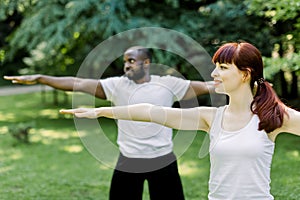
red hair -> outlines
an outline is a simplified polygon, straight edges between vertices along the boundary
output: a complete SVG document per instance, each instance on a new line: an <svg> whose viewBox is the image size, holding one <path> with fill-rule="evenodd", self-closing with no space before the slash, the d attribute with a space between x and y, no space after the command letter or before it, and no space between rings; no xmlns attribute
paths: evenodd
<svg viewBox="0 0 300 200"><path fill-rule="evenodd" d="M260 51L256 47L249 43L245 42L238 43L227 43L223 45L217 50L212 59L213 63L224 63L235 64L239 70L244 71L249 71L251 76L250 85L253 91L255 83L256 81L257 85L257 90L253 100L250 108L253 113L258 115L260 121L259 125L258 130L264 130L269 133L282 126L283 122L284 114L286 115L285 106L282 102L278 97L272 87L268 82L264 80L263 75L263 64L262 57Z"/></svg>

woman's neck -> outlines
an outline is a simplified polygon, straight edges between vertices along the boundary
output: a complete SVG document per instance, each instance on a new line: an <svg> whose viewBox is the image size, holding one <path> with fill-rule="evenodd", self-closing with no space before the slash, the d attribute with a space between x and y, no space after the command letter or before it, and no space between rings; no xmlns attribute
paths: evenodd
<svg viewBox="0 0 300 200"><path fill-rule="evenodd" d="M248 89L243 89L235 92L231 94L229 94L229 104L227 110L230 112L238 114L239 113L251 112L251 111L250 107L253 100L253 95L251 90L250 88Z"/></svg>

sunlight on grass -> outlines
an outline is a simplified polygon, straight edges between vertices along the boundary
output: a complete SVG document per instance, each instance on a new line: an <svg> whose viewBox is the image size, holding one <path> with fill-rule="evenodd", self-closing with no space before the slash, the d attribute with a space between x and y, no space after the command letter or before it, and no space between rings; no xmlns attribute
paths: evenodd
<svg viewBox="0 0 300 200"><path fill-rule="evenodd" d="M6 134L8 131L8 126L2 126L4 127L0 127L0 134Z"/></svg>
<svg viewBox="0 0 300 200"><path fill-rule="evenodd" d="M0 149L0 161L8 158L12 160L16 160L20 159L24 156L22 151L19 151L15 149L12 152L11 149L9 151L4 149ZM0 164L1 166L1 162Z"/></svg>
<svg viewBox="0 0 300 200"><path fill-rule="evenodd" d="M83 151L83 147L80 145L68 145L70 146L65 146L64 145L63 150L68 152L71 153L78 153L82 151Z"/></svg>
<svg viewBox="0 0 300 200"><path fill-rule="evenodd" d="M88 131L77 130L77 134L81 137L85 137L89 135L90 134L86 132Z"/></svg>
<svg viewBox="0 0 300 200"><path fill-rule="evenodd" d="M50 109L44 109L42 110L36 115L46 117L52 119L57 119L59 114L60 113L56 110Z"/></svg>
<svg viewBox="0 0 300 200"><path fill-rule="evenodd" d="M22 158L23 157L23 153L19 152L16 152L12 154L9 156L12 160L17 160Z"/></svg>
<svg viewBox="0 0 300 200"><path fill-rule="evenodd" d="M1 121L11 121L15 119L15 114L14 113L0 112L0 117Z"/></svg>
<svg viewBox="0 0 300 200"><path fill-rule="evenodd" d="M78 136L76 131L62 131L43 129L32 129L30 136L30 141L34 142L38 142L40 141L44 144L50 144L52 139L66 139L79 137Z"/></svg>
<svg viewBox="0 0 300 200"><path fill-rule="evenodd" d="M76 131L75 133L73 132L63 132L55 130L40 129L39 131L38 129L38 134L42 135L41 136L50 138L55 139L67 139L71 137L77 136ZM71 133L73 134L70 134Z"/></svg>
<svg viewBox="0 0 300 200"><path fill-rule="evenodd" d="M108 170L113 169L111 167L104 164L100 164L102 165L99 165L99 168L102 170Z"/></svg>
<svg viewBox="0 0 300 200"><path fill-rule="evenodd" d="M287 152L287 156L290 158L292 158L296 160L300 160L300 158L299 151L295 150Z"/></svg>
<svg viewBox="0 0 300 200"><path fill-rule="evenodd" d="M14 169L13 166L4 166L6 167L1 167L0 170L0 174L6 173Z"/></svg>
<svg viewBox="0 0 300 200"><path fill-rule="evenodd" d="M184 176L194 176L196 174L200 174L205 173L207 172L202 169L201 169L197 166L197 162L193 161L185 161L184 163L180 163L179 168L180 174Z"/></svg>

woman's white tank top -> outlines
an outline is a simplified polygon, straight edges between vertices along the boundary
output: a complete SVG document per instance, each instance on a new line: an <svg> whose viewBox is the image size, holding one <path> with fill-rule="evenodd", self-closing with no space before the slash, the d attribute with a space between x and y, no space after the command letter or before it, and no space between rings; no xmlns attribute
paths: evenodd
<svg viewBox="0 0 300 200"><path fill-rule="evenodd" d="M270 174L272 158L275 144L268 137L265 131L259 131L258 128L259 119L257 115L254 115L245 127L236 131L227 131L222 129L222 122L225 106L218 108L216 115L211 127L210 134L210 160L211 164L209 186L209 200L272 200L274 199L270 192ZM231 122L235 124L239 122Z"/></svg>

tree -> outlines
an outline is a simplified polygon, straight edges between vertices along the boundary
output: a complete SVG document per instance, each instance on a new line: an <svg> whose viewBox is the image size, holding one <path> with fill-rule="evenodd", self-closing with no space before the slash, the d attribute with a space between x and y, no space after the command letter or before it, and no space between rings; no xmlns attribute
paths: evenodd
<svg viewBox="0 0 300 200"><path fill-rule="evenodd" d="M249 12L249 6L254 6L247 1L229 0L167 0L161 1L151 0L84 0L58 0L48 1L26 0L18 0L12 1L6 0L0 2L0 19L5 20L17 12L23 16L19 26L7 37L8 46L5 50L5 62L12 61L19 52L24 52L28 54L23 59L27 66L21 73L45 73L54 75L75 74L86 56L97 45L111 36L132 29L142 27L162 27L178 31L191 37L198 42L212 55L218 46L225 41L235 41L241 39L254 43L266 56L270 56L274 45L277 41L276 35L272 34L274 27L270 25L267 18L254 12ZM191 69L191 65L183 59L166 52L156 51L155 56L156 62L165 64L174 67L188 78L199 79ZM162 35L156 35L164 42L165 48L183 48L176 38L167 38ZM117 59L108 73L120 73L122 69ZM107 49L102 55L110 54L112 49ZM120 42L117 46L122 49L124 44ZM186 52L190 49L182 49ZM198 55L192 55L195 59ZM95 74L91 71L90 75Z"/></svg>
<svg viewBox="0 0 300 200"><path fill-rule="evenodd" d="M265 58L265 62L267 67L267 74L268 78L275 77L279 77L281 84L280 83L281 89L280 93L287 98L298 98L298 79L300 72L300 2L297 0L292 0L280 1L272 0L268 1L256 0L249 0L249 12L265 18L273 29L273 35L275 35L277 39L273 47L273 53L271 58Z"/></svg>

